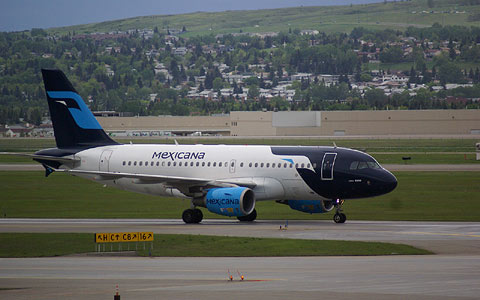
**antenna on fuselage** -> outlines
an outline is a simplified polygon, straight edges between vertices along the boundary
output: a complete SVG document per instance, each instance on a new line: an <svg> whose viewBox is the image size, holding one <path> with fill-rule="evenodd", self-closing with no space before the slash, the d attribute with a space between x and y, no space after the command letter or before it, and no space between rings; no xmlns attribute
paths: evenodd
<svg viewBox="0 0 480 300"><path fill-rule="evenodd" d="M335 142L333 141L334 148L337 148L337 146Z"/></svg>
<svg viewBox="0 0 480 300"><path fill-rule="evenodd" d="M175 145L179 145L178 141L175 139L174 138Z"/></svg>

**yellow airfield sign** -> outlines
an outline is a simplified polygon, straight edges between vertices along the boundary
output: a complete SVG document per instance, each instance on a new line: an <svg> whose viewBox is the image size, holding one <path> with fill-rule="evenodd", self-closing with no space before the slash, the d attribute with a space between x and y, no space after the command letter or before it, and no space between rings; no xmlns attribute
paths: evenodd
<svg viewBox="0 0 480 300"><path fill-rule="evenodd" d="M153 232L119 232L117 233L95 233L95 243L105 243L126 242L140 242L153 241L154 237Z"/></svg>

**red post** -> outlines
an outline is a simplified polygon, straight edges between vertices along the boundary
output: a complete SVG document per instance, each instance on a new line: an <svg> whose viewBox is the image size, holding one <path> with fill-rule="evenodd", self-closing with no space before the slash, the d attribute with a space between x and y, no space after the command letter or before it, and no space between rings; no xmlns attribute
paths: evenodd
<svg viewBox="0 0 480 300"><path fill-rule="evenodd" d="M114 296L114 300L120 300L119 289L118 283L116 286L116 292Z"/></svg>

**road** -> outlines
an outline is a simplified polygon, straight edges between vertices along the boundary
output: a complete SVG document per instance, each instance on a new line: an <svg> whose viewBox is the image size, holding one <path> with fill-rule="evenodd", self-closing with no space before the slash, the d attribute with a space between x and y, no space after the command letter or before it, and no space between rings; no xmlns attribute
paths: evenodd
<svg viewBox="0 0 480 300"><path fill-rule="evenodd" d="M480 223L440 222L417 222L349 221L344 224L335 224L330 221L290 221L287 230L278 230L283 221L262 221L246 224L231 220L205 220L202 224L188 225L178 220L138 220L124 219L106 220L84 219L0 219L0 232L60 232L153 231L157 233L182 233L220 235L296 238L383 241L405 243L429 249L441 254L424 256L336 257L218 258L157 258L80 256L18 259L0 258L0 299L105 299L113 296L115 285L119 283L122 299L291 299L477 299L480 292ZM236 277L234 282L227 282L227 270ZM247 279L240 282L237 270Z"/></svg>

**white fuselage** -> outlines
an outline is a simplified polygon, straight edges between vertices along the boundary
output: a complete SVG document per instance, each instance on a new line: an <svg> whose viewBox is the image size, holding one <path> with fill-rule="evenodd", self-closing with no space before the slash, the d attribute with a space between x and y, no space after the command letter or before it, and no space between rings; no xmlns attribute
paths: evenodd
<svg viewBox="0 0 480 300"><path fill-rule="evenodd" d="M211 145L179 145L145 144L139 145L128 144L98 147L84 150L75 154L75 158L81 161L72 168L76 170L114 172L190 178L200 178L213 180L224 180L255 183L253 190L257 200L326 200L308 187L296 170L296 165L308 169L315 170L306 156L273 155L270 146ZM82 174L81 176L115 187L131 191L155 195L182 197L192 197L167 183L145 183L131 178L107 179L100 176Z"/></svg>

